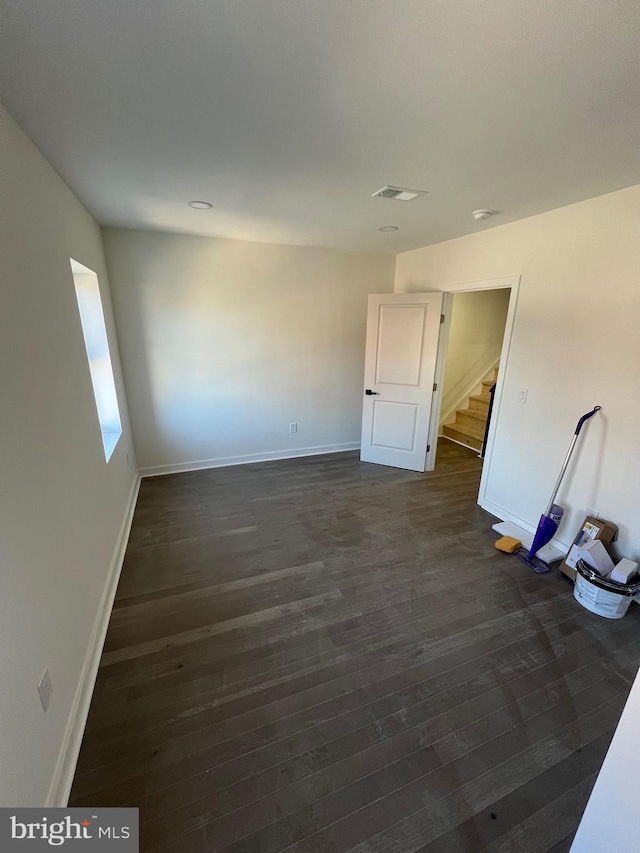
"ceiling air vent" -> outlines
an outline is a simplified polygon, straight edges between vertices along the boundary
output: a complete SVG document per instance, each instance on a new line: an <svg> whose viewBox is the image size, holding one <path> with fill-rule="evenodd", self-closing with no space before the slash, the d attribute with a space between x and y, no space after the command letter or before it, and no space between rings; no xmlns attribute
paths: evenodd
<svg viewBox="0 0 640 853"><path fill-rule="evenodd" d="M420 196L425 195L427 191L404 188L389 185L372 194L372 197L377 197L389 199L393 199L403 201L410 201Z"/></svg>

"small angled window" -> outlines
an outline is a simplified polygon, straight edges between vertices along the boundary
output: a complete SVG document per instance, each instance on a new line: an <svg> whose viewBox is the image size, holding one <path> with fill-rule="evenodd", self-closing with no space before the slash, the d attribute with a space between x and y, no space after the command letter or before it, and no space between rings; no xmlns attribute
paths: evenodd
<svg viewBox="0 0 640 853"><path fill-rule="evenodd" d="M115 448L122 431L114 378L97 275L91 270L74 260L70 259L91 378L106 461L108 462Z"/></svg>

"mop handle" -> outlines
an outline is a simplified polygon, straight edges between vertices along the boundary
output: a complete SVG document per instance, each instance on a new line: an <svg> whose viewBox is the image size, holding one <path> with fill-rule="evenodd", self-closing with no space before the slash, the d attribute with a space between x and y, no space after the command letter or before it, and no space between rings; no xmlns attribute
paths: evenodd
<svg viewBox="0 0 640 853"><path fill-rule="evenodd" d="M568 465L578 437L584 423L599 411L601 410L601 406L595 406L593 410L587 413L580 418L578 422L571 442L554 488L546 510L544 515L549 515Z"/></svg>
<svg viewBox="0 0 640 853"><path fill-rule="evenodd" d="M602 409L600 405L594 407L592 411L587 413L580 418L577 424L575 432L575 436L578 436L585 422L589 419L599 411Z"/></svg>

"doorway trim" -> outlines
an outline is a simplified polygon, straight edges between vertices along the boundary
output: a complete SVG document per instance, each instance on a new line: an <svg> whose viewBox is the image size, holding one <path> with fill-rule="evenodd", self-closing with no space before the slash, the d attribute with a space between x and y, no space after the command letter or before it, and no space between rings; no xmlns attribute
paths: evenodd
<svg viewBox="0 0 640 853"><path fill-rule="evenodd" d="M434 393L429 431L426 471L432 471L435 464L444 377L453 303L454 293L511 288L510 296L504 332L492 414L487 441L478 497L478 504L484 507L493 451L495 436L500 417L501 403L511 344L521 277L519 274L504 277L448 284L442 285L440 289L444 292L443 307L444 320L439 340L436 364L435 380L437 387Z"/></svg>

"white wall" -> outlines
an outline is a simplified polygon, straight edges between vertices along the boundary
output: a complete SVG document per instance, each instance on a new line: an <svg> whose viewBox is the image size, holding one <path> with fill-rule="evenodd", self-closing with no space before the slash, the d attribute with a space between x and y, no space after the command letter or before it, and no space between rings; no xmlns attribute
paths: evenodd
<svg viewBox="0 0 640 853"><path fill-rule="evenodd" d="M104 236L138 460L142 470L169 470L199 463L214 464L320 449L339 449L357 444L360 437L367 293L393 291L394 257L323 249L275 245L119 229L105 229ZM290 435L289 423L298 422L298 433Z"/></svg>
<svg viewBox="0 0 640 853"><path fill-rule="evenodd" d="M570 542L588 507L620 525L619 551L629 556L640 557L640 443L637 436L640 419L640 185L500 227L400 255L397 260L396 291L437 290L447 284L512 275L522 275L512 345L486 495L497 509L505 510L534 526L544 509L579 415L600 403L604 410L588 424L558 499L568 512L558 535L562 542ZM529 388L526 406L516 402L517 390L522 387Z"/></svg>
<svg viewBox="0 0 640 853"><path fill-rule="evenodd" d="M2 278L0 294L0 527L1 557L0 588L0 806L44 805L56 774L67 727L83 672L83 667L136 475L111 311L101 235L95 222L4 110L0 106L0 240ZM108 466L105 460L70 265L70 256L96 271L100 283L115 370L124 431ZM54 683L50 711L43 713L36 687L46 666Z"/></svg>
<svg viewBox="0 0 640 853"><path fill-rule="evenodd" d="M510 295L510 289L493 290L458 293L454 294L447 350L441 409L441 423L447 422L460 404L461 399L467 396L499 358L503 342L504 330Z"/></svg>
<svg viewBox="0 0 640 853"><path fill-rule="evenodd" d="M640 710L640 674L637 674L619 722L592 791L571 847L569 853L599 853L603 851L614 851L618 853L637 853L640 834L640 813L637 800L637 783L640 764L640 748L637 733Z"/></svg>

